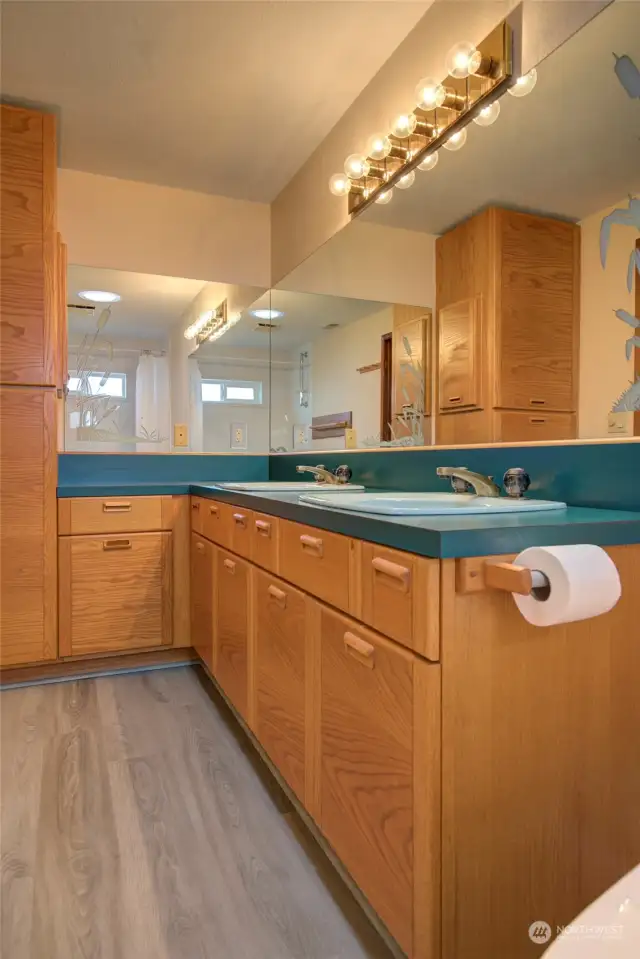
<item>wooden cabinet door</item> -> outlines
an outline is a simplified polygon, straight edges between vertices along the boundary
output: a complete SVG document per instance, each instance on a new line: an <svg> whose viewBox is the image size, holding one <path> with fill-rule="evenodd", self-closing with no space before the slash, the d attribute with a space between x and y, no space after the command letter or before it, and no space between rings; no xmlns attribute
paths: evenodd
<svg viewBox="0 0 640 959"><path fill-rule="evenodd" d="M0 237L2 268L2 282L0 290L0 383L55 386L58 343L58 308L56 285L55 179L57 166L54 117L37 111L3 105L0 109Z"/></svg>
<svg viewBox="0 0 640 959"><path fill-rule="evenodd" d="M500 278L500 295L501 311L498 320L498 385L497 406L514 409L572 411L576 409L575 385L579 374L577 358L579 315L579 281L580 227L574 224L502 209L499 213L500 246L502 254Z"/></svg>
<svg viewBox="0 0 640 959"><path fill-rule="evenodd" d="M59 542L60 610L60 652L61 656L93 654L111 651L124 651L172 644L172 534L168 532L152 532L61 537Z"/></svg>
<svg viewBox="0 0 640 959"><path fill-rule="evenodd" d="M215 557L216 549L213 544L196 533L191 533L191 581L190 585L191 601L191 635L192 645L210 670L214 673L214 649Z"/></svg>
<svg viewBox="0 0 640 959"><path fill-rule="evenodd" d="M395 305L394 310L393 349L393 410L392 429L396 438L411 435L417 431L424 432L424 417L430 415L430 392L428 356L431 313L420 308Z"/></svg>
<svg viewBox="0 0 640 959"><path fill-rule="evenodd" d="M217 602L216 607L216 626L215 677L233 705L248 720L248 662L250 582L250 567L248 563L218 548L216 559Z"/></svg>
<svg viewBox="0 0 640 959"><path fill-rule="evenodd" d="M481 406L480 385L480 354L481 297L477 296L440 309L438 316L439 371L438 386L440 411L446 411L462 408L477 408Z"/></svg>
<svg viewBox="0 0 640 959"><path fill-rule="evenodd" d="M289 785L301 800L305 800L305 733L306 627L306 598L303 594L286 583L260 571L254 573L254 602L256 629L255 666L256 671L255 684L256 707L255 712L255 732L260 742Z"/></svg>
<svg viewBox="0 0 640 959"><path fill-rule="evenodd" d="M55 393L50 390L21 388L1 388L0 396L0 665L11 665L48 660L57 658L57 567L56 500Z"/></svg>
<svg viewBox="0 0 640 959"><path fill-rule="evenodd" d="M415 655L323 606L320 612L321 675L320 690L320 825L330 844L407 955L437 955L426 949L427 941L437 942L439 906L439 667L418 659Z"/></svg>

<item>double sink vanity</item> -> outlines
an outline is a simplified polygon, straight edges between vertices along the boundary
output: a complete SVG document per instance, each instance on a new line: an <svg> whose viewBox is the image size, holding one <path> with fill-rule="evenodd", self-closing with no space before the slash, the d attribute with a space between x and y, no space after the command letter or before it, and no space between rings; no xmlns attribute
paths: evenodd
<svg viewBox="0 0 640 959"><path fill-rule="evenodd" d="M539 952L526 933L534 919L562 925L640 859L640 830L617 812L638 806L640 768L625 761L625 737L640 721L637 687L640 671L634 577L640 558L640 513L554 506L536 510L534 498L486 497L457 493L395 494L310 483L142 484L59 488L60 656L74 656L191 645L236 716L371 915L411 959L519 959ZM622 583L622 599L610 613L597 619L545 628L533 627L522 618L511 596L485 581L486 566L511 560L526 545L583 542L602 544L616 564Z"/></svg>

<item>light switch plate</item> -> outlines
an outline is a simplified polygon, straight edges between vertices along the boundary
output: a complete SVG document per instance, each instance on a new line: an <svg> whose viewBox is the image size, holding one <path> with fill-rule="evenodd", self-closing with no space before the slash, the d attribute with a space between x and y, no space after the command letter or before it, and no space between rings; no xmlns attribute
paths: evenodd
<svg viewBox="0 0 640 959"><path fill-rule="evenodd" d="M608 415L607 431L609 435L633 435L633 412L624 412L616 413L610 412Z"/></svg>
<svg viewBox="0 0 640 959"><path fill-rule="evenodd" d="M231 441L230 445L232 450L247 450L247 424L243 422L232 422L230 427L231 435Z"/></svg>
<svg viewBox="0 0 640 959"><path fill-rule="evenodd" d="M174 447L188 447L188 428L186 424L174 424Z"/></svg>

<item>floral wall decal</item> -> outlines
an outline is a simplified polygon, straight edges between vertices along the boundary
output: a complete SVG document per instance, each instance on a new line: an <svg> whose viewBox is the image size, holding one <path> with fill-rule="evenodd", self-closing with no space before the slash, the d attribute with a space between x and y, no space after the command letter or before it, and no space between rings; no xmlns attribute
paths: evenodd
<svg viewBox="0 0 640 959"><path fill-rule="evenodd" d="M630 197L626 208L617 208L603 218L600 231L600 256L602 267L605 268L612 226L619 225L635 227L640 233L640 197ZM640 376L636 381L631 383L614 403L611 410L614 413L640 411ZM634 274L640 276L640 250L636 249L635 242L630 254L626 281L629 292L633 289ZM635 330L640 329L640 319L624 309L613 310L616 317ZM640 335L634 333L626 342L625 347L626 359L631 359L635 347L640 349Z"/></svg>

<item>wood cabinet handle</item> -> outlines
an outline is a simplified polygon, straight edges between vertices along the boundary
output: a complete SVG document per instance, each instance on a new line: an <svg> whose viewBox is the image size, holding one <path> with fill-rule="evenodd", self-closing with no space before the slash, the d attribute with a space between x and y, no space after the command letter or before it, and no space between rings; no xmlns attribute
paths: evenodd
<svg viewBox="0 0 640 959"><path fill-rule="evenodd" d="M223 562L224 567L232 573L235 573L236 565L235 561L225 558Z"/></svg>
<svg viewBox="0 0 640 959"><path fill-rule="evenodd" d="M542 406L540 405L545 405L546 401L542 399L538 399L532 398L529 401L531 405Z"/></svg>
<svg viewBox="0 0 640 959"><path fill-rule="evenodd" d="M400 582L403 588L403 592L408 592L411 576L411 571L407 568L403 566L376 556L372 561L371 565L375 571L395 580Z"/></svg>
<svg viewBox="0 0 640 959"><path fill-rule="evenodd" d="M236 524L239 525L246 526L246 520L247 518L245 514L238 513L234 513L233 518Z"/></svg>
<svg viewBox="0 0 640 959"><path fill-rule="evenodd" d="M255 527L258 533L270 537L271 533L271 523L261 520L255 520Z"/></svg>
<svg viewBox="0 0 640 959"><path fill-rule="evenodd" d="M103 512L126 512L131 510L132 506L131 502L127 501L103 501Z"/></svg>
<svg viewBox="0 0 640 959"><path fill-rule="evenodd" d="M211 505L210 504L209 509L211 515L218 515L219 513L219 507L215 505Z"/></svg>
<svg viewBox="0 0 640 959"><path fill-rule="evenodd" d="M348 631L344 633L343 639L346 651L364 665L373 670L375 664L374 659L375 647L371 644L352 633Z"/></svg>
<svg viewBox="0 0 640 959"><path fill-rule="evenodd" d="M452 403L456 402L460 402L462 400L462 396L453 396L448 398L448 402Z"/></svg>
<svg viewBox="0 0 640 959"><path fill-rule="evenodd" d="M311 551L315 551L319 557L323 555L323 543L322 539L303 534L299 537L302 547Z"/></svg>
<svg viewBox="0 0 640 959"><path fill-rule="evenodd" d="M529 420L530 424L535 425L543 424L547 422L546 418L540 417L529 417Z"/></svg>
<svg viewBox="0 0 640 959"><path fill-rule="evenodd" d="M116 539L114 540L107 540L103 541L103 550L108 551L132 549L131 539Z"/></svg>
<svg viewBox="0 0 640 959"><path fill-rule="evenodd" d="M204 544L200 542L197 542L196 545L198 552L204 552Z"/></svg>
<svg viewBox="0 0 640 959"><path fill-rule="evenodd" d="M286 608L286 603L287 595L284 591L273 585L269 585L268 589L268 593L271 598L280 605L284 608Z"/></svg>
<svg viewBox="0 0 640 959"><path fill-rule="evenodd" d="M200 503L198 502L194 502L190 505L192 505L192 509L197 510L201 509L200 508Z"/></svg>

